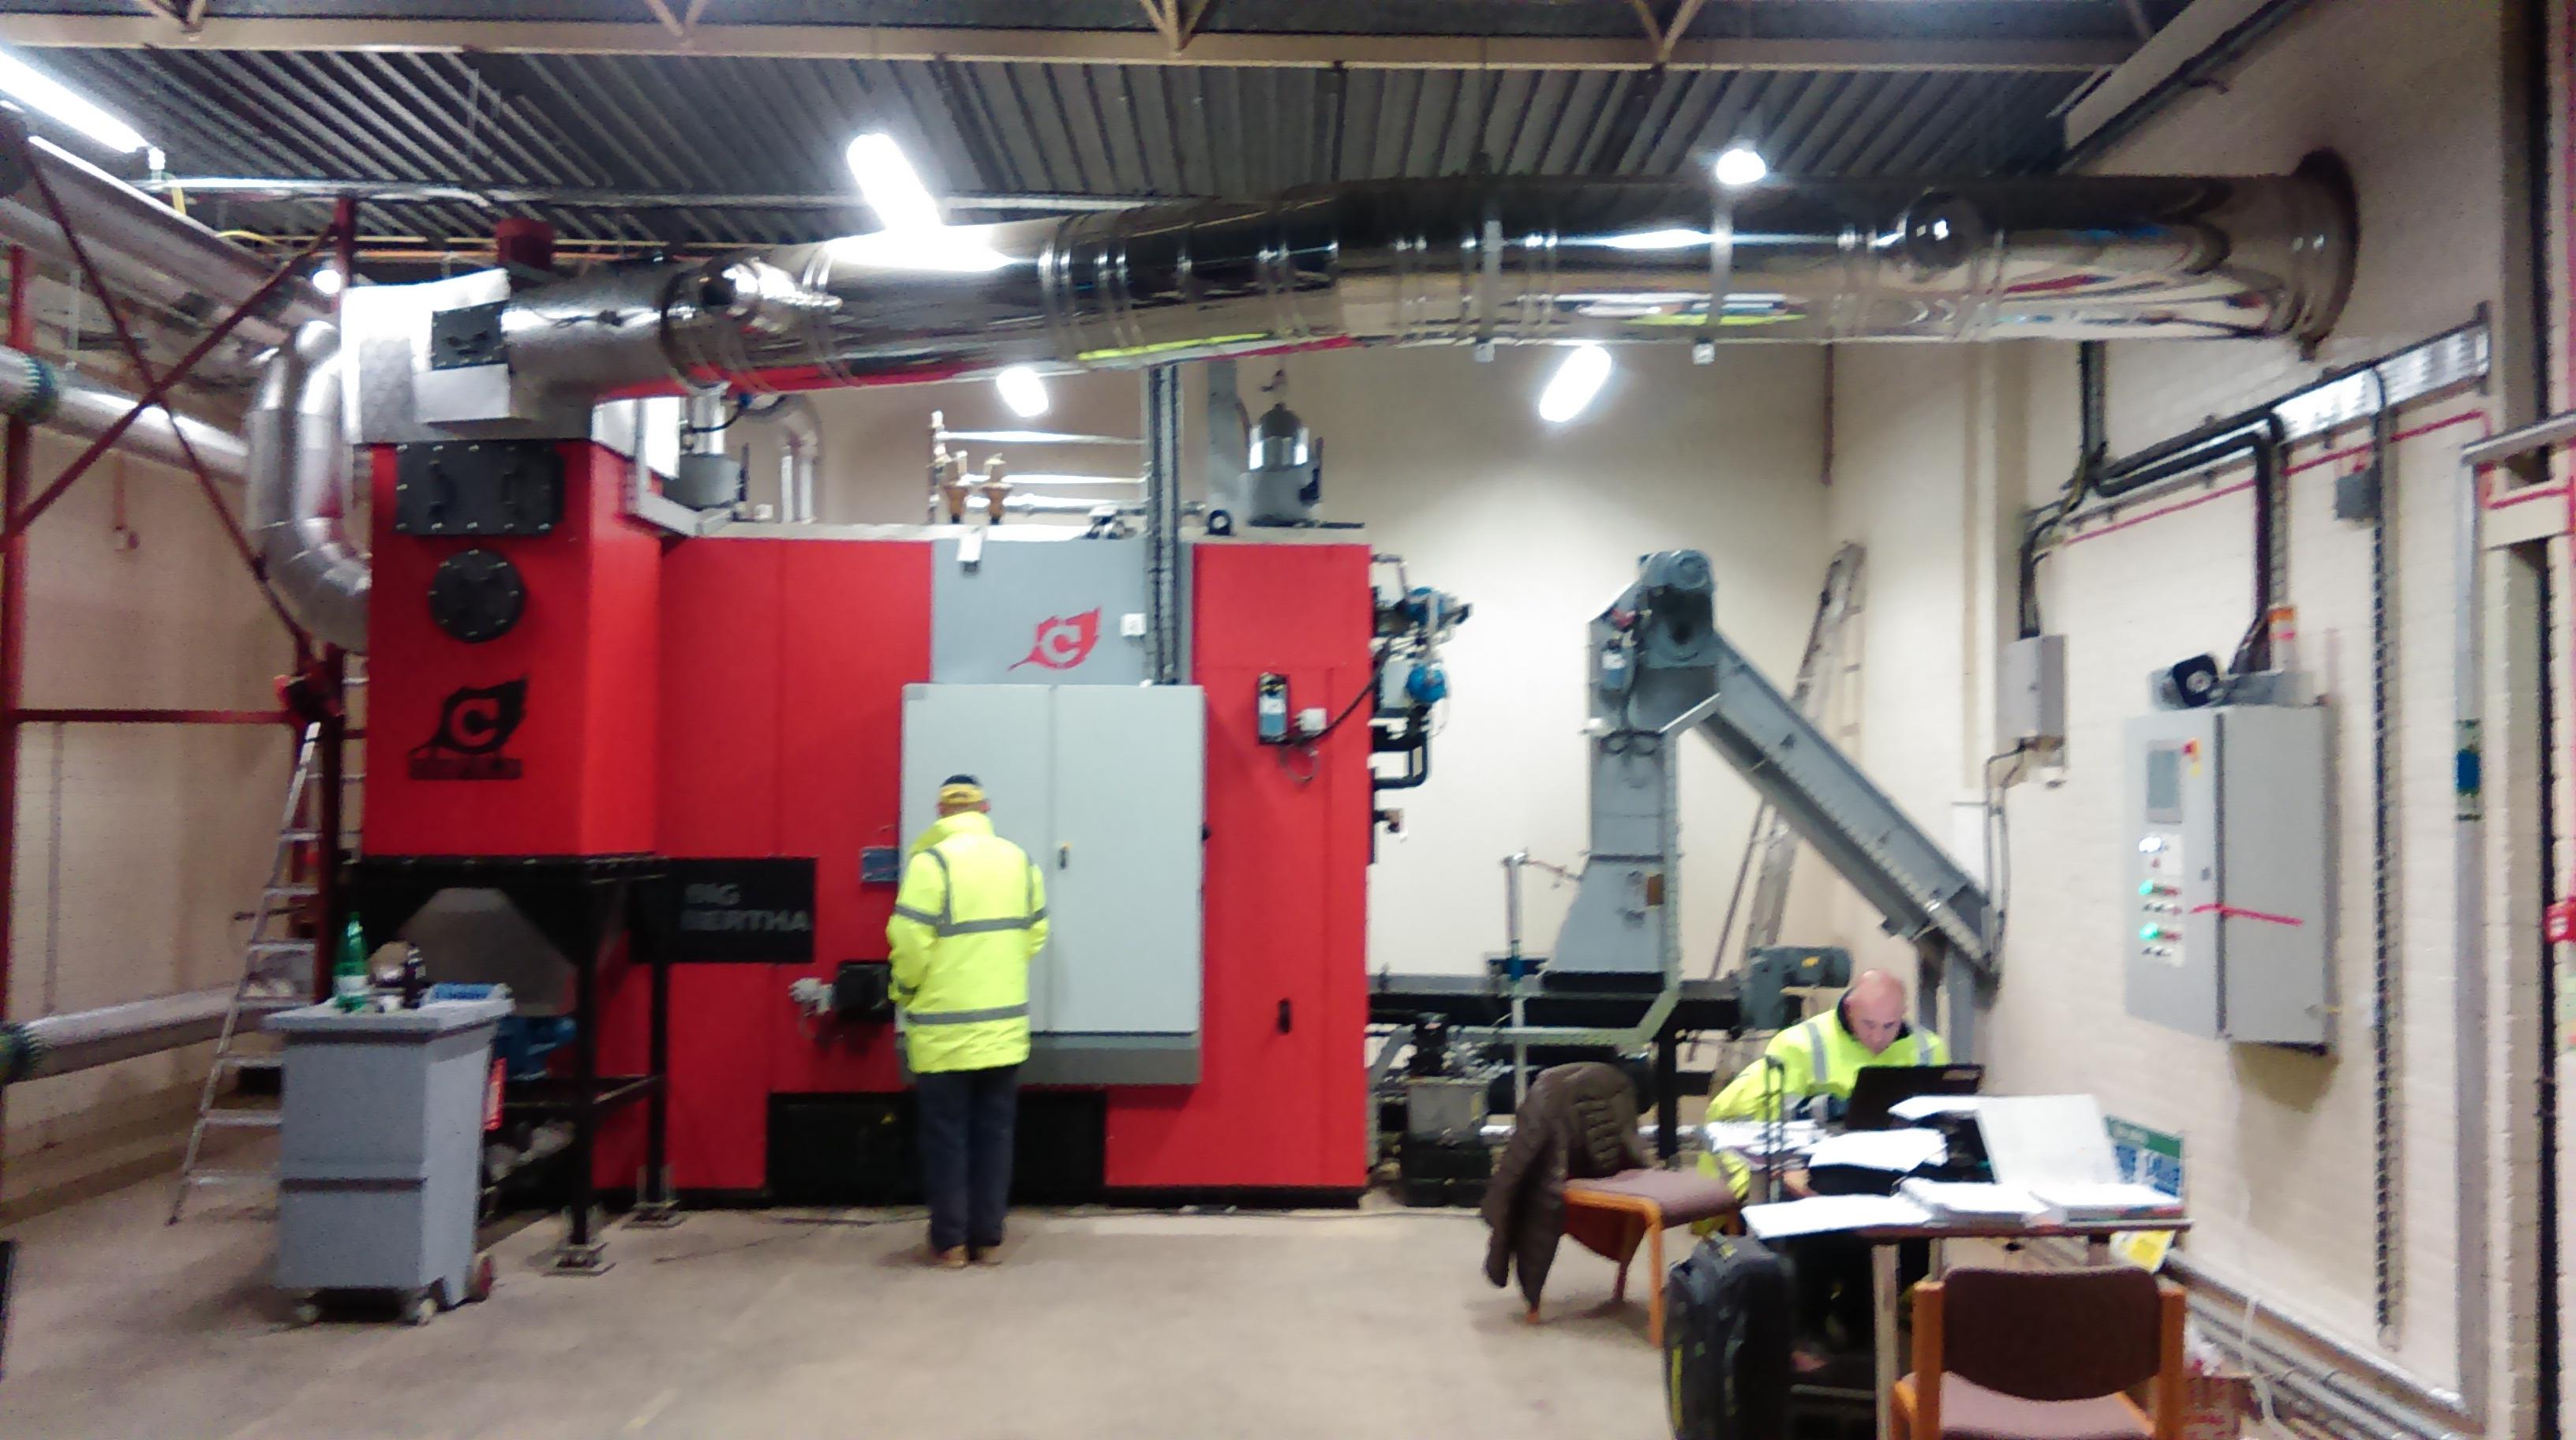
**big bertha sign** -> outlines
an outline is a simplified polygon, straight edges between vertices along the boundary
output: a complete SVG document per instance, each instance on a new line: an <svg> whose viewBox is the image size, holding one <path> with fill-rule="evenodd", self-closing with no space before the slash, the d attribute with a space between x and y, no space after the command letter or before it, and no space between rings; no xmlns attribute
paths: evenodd
<svg viewBox="0 0 2576 1440"><path fill-rule="evenodd" d="M814 958L815 862L812 858L674 859L666 862L661 958L682 962L807 963Z"/></svg>

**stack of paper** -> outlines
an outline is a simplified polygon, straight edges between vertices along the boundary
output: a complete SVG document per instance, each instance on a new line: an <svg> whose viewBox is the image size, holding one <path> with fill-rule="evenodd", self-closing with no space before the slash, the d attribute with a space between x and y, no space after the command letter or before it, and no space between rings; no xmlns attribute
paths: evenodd
<svg viewBox="0 0 2576 1440"><path fill-rule="evenodd" d="M1809 1153L1809 1167L1852 1166L1904 1175L1925 1165L1937 1163L1946 1157L1946 1141L1940 1133L1927 1128L1877 1131L1854 1131L1830 1136L1816 1143Z"/></svg>
<svg viewBox="0 0 2576 1440"><path fill-rule="evenodd" d="M1998 1184L1943 1182L1920 1179L1908 1179L1900 1183L1898 1194L1944 1220L2036 1221L2046 1216L2048 1207L2025 1189Z"/></svg>
<svg viewBox="0 0 2576 1440"><path fill-rule="evenodd" d="M1931 1216L1917 1204L1897 1196L1821 1196L1787 1202L1748 1206L1741 1212L1748 1231L1759 1239L1769 1240L1818 1233L1889 1227L1921 1226L1930 1222Z"/></svg>
<svg viewBox="0 0 2576 1440"><path fill-rule="evenodd" d="M2178 1213L2181 1208L2178 1198L2146 1185L2126 1182L2055 1182L2031 1186L2031 1194L2043 1204L2074 1222L2117 1220Z"/></svg>
<svg viewBox="0 0 2576 1440"><path fill-rule="evenodd" d="M1817 1141L1821 1128L1813 1121L1791 1121L1777 1124L1765 1121L1710 1121L1703 1126L1710 1149L1731 1151L1757 1161L1777 1157L1802 1157Z"/></svg>
<svg viewBox="0 0 2576 1440"><path fill-rule="evenodd" d="M1889 1107L1889 1112L1894 1118L1918 1123L1931 1116L1946 1114L1977 1114L1987 1098L1982 1096L1932 1095L1918 1095L1899 1101Z"/></svg>

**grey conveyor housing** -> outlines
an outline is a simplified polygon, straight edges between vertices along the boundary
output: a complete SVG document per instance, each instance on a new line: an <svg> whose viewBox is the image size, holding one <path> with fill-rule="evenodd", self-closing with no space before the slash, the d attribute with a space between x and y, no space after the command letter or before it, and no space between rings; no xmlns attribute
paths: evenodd
<svg viewBox="0 0 2576 1440"><path fill-rule="evenodd" d="M1592 801L1590 854L1549 964L1549 990L1579 989L1597 975L1605 988L1661 972L1664 992L1628 1040L1650 1039L1669 1012L1680 982L1674 736L1693 730L1717 750L1882 917L1888 932L1915 943L1924 961L1921 1012L1932 1020L1936 986L1950 995L1949 1038L1956 1054L1971 1054L1976 985L1994 978L1990 904L1984 890L1724 638L1714 623L1714 578L1705 554L1682 549L1643 557L1640 578L1591 623L1588 640ZM1521 1036L1534 1041L1571 1037L1530 1027Z"/></svg>

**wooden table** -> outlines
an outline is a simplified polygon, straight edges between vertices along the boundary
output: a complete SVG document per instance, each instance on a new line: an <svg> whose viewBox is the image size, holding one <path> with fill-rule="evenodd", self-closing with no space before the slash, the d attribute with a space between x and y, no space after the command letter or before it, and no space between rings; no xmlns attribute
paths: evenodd
<svg viewBox="0 0 2576 1440"><path fill-rule="evenodd" d="M2020 1241L2079 1237L2087 1242L2089 1264L2109 1264L2109 1242L2118 1234L2145 1231L2184 1233L2192 1227L2189 1218L2177 1214L2111 1221L2044 1223L1982 1219L1830 1232L1851 1235L1870 1245L1874 1333L1875 1433L1879 1440L1893 1440L1892 1386L1902 1376L1897 1335L1899 1290L1898 1247L1921 1240L1932 1244L1930 1276L1943 1274L1943 1242L1954 1240Z"/></svg>

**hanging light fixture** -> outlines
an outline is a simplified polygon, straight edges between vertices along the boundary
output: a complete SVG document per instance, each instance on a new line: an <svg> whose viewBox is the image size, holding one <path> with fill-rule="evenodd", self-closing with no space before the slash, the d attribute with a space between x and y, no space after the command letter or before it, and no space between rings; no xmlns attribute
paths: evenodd
<svg viewBox="0 0 2576 1440"><path fill-rule="evenodd" d="M938 204L893 137L883 132L870 132L857 137L847 146L846 157L863 197L886 231L917 231L941 227L942 219Z"/></svg>
<svg viewBox="0 0 2576 1440"><path fill-rule="evenodd" d="M1712 167L1715 179L1722 185L1732 188L1752 185L1761 182L1769 173L1769 166L1763 156L1749 144L1740 141L1729 146L1716 157Z"/></svg>
<svg viewBox="0 0 2576 1440"><path fill-rule="evenodd" d="M1595 399L1611 373L1612 361L1608 351L1599 344L1583 344L1569 351L1543 390L1538 401L1538 414L1549 424L1562 424L1580 415Z"/></svg>
<svg viewBox="0 0 2576 1440"><path fill-rule="evenodd" d="M121 119L60 82L11 55L0 52L0 92L117 153L128 154L148 147L144 137Z"/></svg>
<svg viewBox="0 0 2576 1440"><path fill-rule="evenodd" d="M1031 366L1019 365L1005 368L995 376L998 391L1005 404L1020 418L1035 418L1044 414L1049 407L1050 399L1042 377Z"/></svg>

